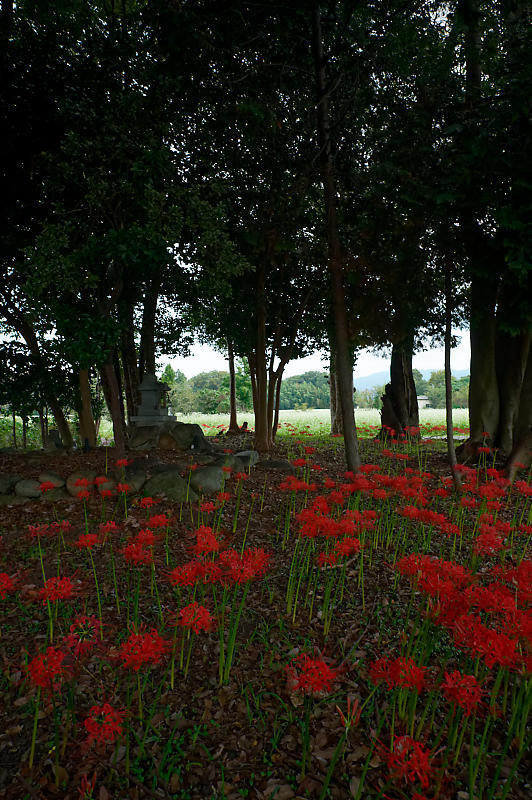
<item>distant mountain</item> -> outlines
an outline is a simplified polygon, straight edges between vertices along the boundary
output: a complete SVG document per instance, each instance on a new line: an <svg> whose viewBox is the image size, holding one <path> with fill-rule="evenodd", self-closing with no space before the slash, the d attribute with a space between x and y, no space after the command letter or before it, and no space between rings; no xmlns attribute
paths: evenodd
<svg viewBox="0 0 532 800"><path fill-rule="evenodd" d="M355 387L359 391L372 388L383 385L389 382L390 378L389 370L385 370L367 375L354 378ZM432 373L437 371L442 368L436 367L434 368L419 370L422 374L425 380L429 378ZM452 375L458 378L469 375L469 370L453 370Z"/></svg>

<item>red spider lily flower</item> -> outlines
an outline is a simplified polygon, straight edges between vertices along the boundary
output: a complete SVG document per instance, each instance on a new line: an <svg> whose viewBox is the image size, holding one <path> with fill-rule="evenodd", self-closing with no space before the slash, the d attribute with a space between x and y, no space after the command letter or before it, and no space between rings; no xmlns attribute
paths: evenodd
<svg viewBox="0 0 532 800"><path fill-rule="evenodd" d="M151 497L143 497L139 502L139 506L144 509L149 508L158 503L159 501Z"/></svg>
<svg viewBox="0 0 532 800"><path fill-rule="evenodd" d="M179 612L179 625L192 629L196 634L202 630L207 632L211 630L214 621L208 609L195 601L183 608Z"/></svg>
<svg viewBox="0 0 532 800"><path fill-rule="evenodd" d="M243 480L241 481L245 481L248 480L249 476L246 472L236 472L233 477L238 481Z"/></svg>
<svg viewBox="0 0 532 800"><path fill-rule="evenodd" d="M43 481L40 485L40 491L44 493L53 489L56 488L53 482L49 481Z"/></svg>
<svg viewBox="0 0 532 800"><path fill-rule="evenodd" d="M15 585L13 580L7 573L3 572L0 575L0 598L5 599L7 594L15 591Z"/></svg>
<svg viewBox="0 0 532 800"><path fill-rule="evenodd" d="M200 465L196 463L192 463L194 464L189 465L189 470L192 471L196 471L199 467Z"/></svg>
<svg viewBox="0 0 532 800"><path fill-rule="evenodd" d="M232 448L225 448L223 451L224 453L229 454L233 452Z"/></svg>
<svg viewBox="0 0 532 800"><path fill-rule="evenodd" d="M296 459L292 462L293 466L297 468L305 466L307 462L305 458L300 458Z"/></svg>
<svg viewBox="0 0 532 800"><path fill-rule="evenodd" d="M82 615L76 617L70 626L68 635L64 637L63 643L72 650L75 657L82 657L91 651L96 645L101 635L101 623L94 615L90 616Z"/></svg>
<svg viewBox="0 0 532 800"><path fill-rule="evenodd" d="M160 663L164 654L169 650L169 642L161 637L156 629L152 629L149 633L132 633L126 641L121 646L118 651L118 657L122 662L123 667L139 671L142 666L149 663L156 665Z"/></svg>
<svg viewBox="0 0 532 800"><path fill-rule="evenodd" d="M126 458L122 458L124 459L120 459L116 460L115 465L118 467L124 467L128 466L131 462Z"/></svg>
<svg viewBox="0 0 532 800"><path fill-rule="evenodd" d="M90 710L90 716L84 722L84 726L88 733L88 739L89 743L94 742L101 744L106 744L113 743L122 733L122 721L125 715L125 711L115 709L107 702L100 706L93 706Z"/></svg>
<svg viewBox="0 0 532 800"><path fill-rule="evenodd" d="M156 529L157 528L162 528L167 527L171 524L171 519L166 516L166 514L162 514L160 515L155 515L150 517L146 523L147 527Z"/></svg>
<svg viewBox="0 0 532 800"><path fill-rule="evenodd" d="M204 564L198 560L194 560L181 566L175 567L170 573L169 578L171 583L176 586L190 586L195 584L203 575Z"/></svg>
<svg viewBox="0 0 532 800"><path fill-rule="evenodd" d="M473 711L475 711L481 699L483 692L474 675L461 674L457 669L451 673L445 672L445 678L441 685L442 692L448 700L460 706L464 711L466 716L470 716Z"/></svg>
<svg viewBox="0 0 532 800"><path fill-rule="evenodd" d="M80 800L93 800L93 794L95 786L96 780L96 773L93 773L93 777L89 780L86 774L82 776L80 786L78 790L80 796Z"/></svg>
<svg viewBox="0 0 532 800"><path fill-rule="evenodd" d="M89 533L85 534L81 534L75 544L80 549L85 548L91 550L98 543L99 539L98 535L94 533Z"/></svg>
<svg viewBox="0 0 532 800"><path fill-rule="evenodd" d="M44 523L40 523L32 525L28 525L28 530L30 538L40 538L40 537L53 534L53 532L48 524Z"/></svg>
<svg viewBox="0 0 532 800"><path fill-rule="evenodd" d="M350 695L347 698L347 715L345 715L339 707L335 706L340 716L341 722L344 728L348 730L359 723L362 709L359 706L359 701L357 697L352 704Z"/></svg>
<svg viewBox="0 0 532 800"><path fill-rule="evenodd" d="M79 487L86 488L91 485L93 483L86 478L79 478L75 481L74 486Z"/></svg>
<svg viewBox="0 0 532 800"><path fill-rule="evenodd" d="M114 496L114 491L111 489L101 489L100 492L100 497L104 499L106 498L110 498Z"/></svg>
<svg viewBox="0 0 532 800"><path fill-rule="evenodd" d="M395 779L403 779L408 783L414 783L419 780L423 788L428 788L433 771L430 761L431 754L422 743L417 741L410 736L403 736L395 738L394 745L394 750L386 754L386 761L391 774Z"/></svg>
<svg viewBox="0 0 532 800"><path fill-rule="evenodd" d="M304 446L304 450L305 454L310 455L315 453L316 452L316 448L311 446Z"/></svg>
<svg viewBox="0 0 532 800"><path fill-rule="evenodd" d="M515 481L513 485L515 489L519 492L524 496L532 496L532 485L523 480L518 480L520 481Z"/></svg>
<svg viewBox="0 0 532 800"><path fill-rule="evenodd" d="M221 545L211 527L206 526L202 526L194 532L197 539L196 545L192 546L192 552L197 555L200 554L218 552L220 549Z"/></svg>
<svg viewBox="0 0 532 800"><path fill-rule="evenodd" d="M104 484L109 482L109 478L106 476L97 476L94 481L95 486L100 486Z"/></svg>
<svg viewBox="0 0 532 800"><path fill-rule="evenodd" d="M489 454L491 451L492 450L488 447L481 446L483 447L478 447L478 453L487 454Z"/></svg>
<svg viewBox="0 0 532 800"><path fill-rule="evenodd" d="M126 561L133 564L144 564L148 565L153 563L153 554L150 550L146 550L142 543L136 541L132 541L123 548L122 552Z"/></svg>
<svg viewBox="0 0 532 800"><path fill-rule="evenodd" d="M99 528L100 533L105 534L116 532L118 531L118 527L116 521L110 521L105 523L100 523Z"/></svg>
<svg viewBox="0 0 532 800"><path fill-rule="evenodd" d="M89 499L90 497L90 492L87 490L82 490L77 493L77 498L81 500Z"/></svg>
<svg viewBox="0 0 532 800"><path fill-rule="evenodd" d="M335 548L336 553L340 556L349 556L359 552L361 548L361 543L359 539L354 537L346 537L342 540L337 542Z"/></svg>
<svg viewBox="0 0 532 800"><path fill-rule="evenodd" d="M116 491L119 493L125 494L132 490L130 489L132 488L129 484L125 483L118 483L116 487Z"/></svg>
<svg viewBox="0 0 532 800"><path fill-rule="evenodd" d="M217 494L217 498L220 503L224 503L228 502L231 498L231 494L227 492L220 492Z"/></svg>
<svg viewBox="0 0 532 800"><path fill-rule="evenodd" d="M204 501L200 506L200 511L206 513L210 513L215 511L216 510L216 506L214 502L210 501Z"/></svg>
<svg viewBox="0 0 532 800"><path fill-rule="evenodd" d="M490 530L486 530L487 526L480 526L486 528L477 537L473 546L473 551L479 555L488 555L493 554L505 549L504 540L494 529Z"/></svg>
<svg viewBox="0 0 532 800"><path fill-rule="evenodd" d="M338 555L335 553L322 553L317 556L316 563L318 567L331 566L335 565L338 561Z"/></svg>
<svg viewBox="0 0 532 800"><path fill-rule="evenodd" d="M334 489L336 486L336 482L330 478L326 477L323 483L325 488L330 489Z"/></svg>
<svg viewBox="0 0 532 800"><path fill-rule="evenodd" d="M150 547L155 545L159 539L153 532L152 530L146 529L140 529L135 538L134 542L146 547Z"/></svg>
<svg viewBox="0 0 532 800"><path fill-rule="evenodd" d="M301 690L304 694L313 694L332 691L332 685L337 678L340 669L330 667L320 658L311 658L305 653L295 657L286 668L290 687L297 691Z"/></svg>
<svg viewBox="0 0 532 800"><path fill-rule="evenodd" d="M72 581L67 577L52 577L47 580L44 587L40 590L39 595L43 601L43 606L48 601L54 602L60 600L69 599L73 598L74 588Z"/></svg>
<svg viewBox="0 0 532 800"><path fill-rule="evenodd" d="M425 676L426 671L424 667L418 667L412 659L400 657L394 660L390 660L386 658L379 659L371 664L369 670L371 680L377 685L382 681L386 682L390 690L397 686L404 688L414 688L420 693L427 682Z"/></svg>
<svg viewBox="0 0 532 800"><path fill-rule="evenodd" d="M27 665L26 670L33 685L37 686L47 691L52 692L56 690L65 676L65 671L62 665L65 655L62 651L50 645L45 652L37 655Z"/></svg>
<svg viewBox="0 0 532 800"><path fill-rule="evenodd" d="M227 474L229 474L232 472L232 468L228 466L222 466L222 471Z"/></svg>

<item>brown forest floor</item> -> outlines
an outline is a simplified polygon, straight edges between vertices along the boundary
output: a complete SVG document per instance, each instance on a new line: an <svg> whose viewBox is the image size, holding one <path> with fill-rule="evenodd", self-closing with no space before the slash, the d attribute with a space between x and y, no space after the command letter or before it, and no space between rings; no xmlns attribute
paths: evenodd
<svg viewBox="0 0 532 800"><path fill-rule="evenodd" d="M83 721L92 705L106 699L118 708L126 705L127 674L112 659L118 643L128 635L123 614L116 609L107 547L94 548L94 562L101 586L104 640L81 665L70 665L72 679L55 708L45 698L40 702L34 770L27 769L37 692L28 684L24 664L46 646L48 611L38 596L43 580L36 541L28 539L28 525L67 518L72 526L61 554L60 572L77 582L78 597L58 604L55 645L75 614L96 612L93 578L87 554L73 545L85 528L82 502L73 498L53 504L41 501L0 509L0 570L15 578L17 593L0 601L0 798L90 798L79 789L83 776L96 776L94 798L115 798L318 798L343 730L337 706L345 711L347 699L364 701L373 690L367 665L387 653L397 655L421 619L410 612L422 602L405 579L397 580L391 564L398 549L392 532L391 545L372 548L371 562L364 566L364 603L359 585L359 559L348 561L342 605L333 616L330 631L324 637L323 620L300 604L294 619L287 612L285 596L296 525L292 517L289 544L283 550L283 532L289 495L278 488L285 475L258 465L243 484L236 534L231 533L236 504L235 493L223 508L221 527L225 545L240 549L248 520L246 547L263 548L273 555L267 577L251 585L238 631L236 654L228 685L218 686L218 632L200 633L196 637L187 678L179 677L172 692L162 664L149 671L143 691L145 723L132 718L129 780L125 774L126 749L122 740L115 746L87 746ZM359 798L436 798L444 800L486 797L504 743L504 727L495 730L486 762L483 794L468 794L468 772L472 750L480 744L467 733L457 764L445 763L442 742L432 756L436 771L428 789L404 780L390 781L383 748L369 749L374 737L389 745L389 696L380 687L357 726L353 727L331 778L327 797L355 798L365 769L365 783ZM320 654L333 665L344 665L331 695L315 698L310 724L311 761L304 779L300 780L302 696L290 689L286 664L300 652ZM198 526L198 509L162 500L151 512L171 516L168 566L162 546L155 554L157 584L165 622L179 607L167 576L172 567L189 561L194 529ZM105 470L105 450L99 449L89 453L0 455L0 470L34 479L44 469L66 475L79 469ZM423 449L423 469L434 477L424 480L433 508L451 513L452 498L436 498L433 493L449 473L443 451ZM345 480L342 448L322 440L312 458L322 469L311 474L321 486L325 475L339 484ZM139 605L141 622L171 636L160 624L148 570L142 580ZM121 544L143 527L147 513L130 497L127 522L120 504ZM532 797L526 774L532 767L530 753L521 760L508 799L519 800ZM454 664L458 656L443 632L429 657L434 673L444 663ZM361 441L362 460L390 467L379 442ZM407 532L409 521L401 518L401 553L418 549L419 535ZM43 542L46 576L57 574L58 562L55 543ZM117 549L116 561L121 596L127 597L128 570ZM88 504L91 531L97 531L102 502L94 496ZM429 748L447 709L436 708L432 730L422 728ZM295 457L303 448L281 442L272 457ZM433 537L427 551L449 559L448 545ZM502 764L501 779L510 774L513 742ZM500 514L512 520L513 508L510 502ZM156 457L171 462L174 454L160 451ZM230 448L232 439L223 436L219 443ZM108 464L114 463L113 449L107 450ZM408 464L418 467L413 451ZM400 504L394 498L387 508Z"/></svg>

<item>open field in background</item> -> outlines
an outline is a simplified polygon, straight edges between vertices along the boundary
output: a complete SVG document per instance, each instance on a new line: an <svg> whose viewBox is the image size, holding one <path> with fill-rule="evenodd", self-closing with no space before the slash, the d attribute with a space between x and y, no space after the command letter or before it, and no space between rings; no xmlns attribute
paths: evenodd
<svg viewBox="0 0 532 800"><path fill-rule="evenodd" d="M294 428L315 435L322 433L328 437L330 428L330 409L310 409L308 410L286 410L280 412L280 437L288 436L294 432ZM214 435L227 427L229 419L228 414L175 414L178 421L200 424L207 435ZM445 409L424 409L420 411L421 434L425 437L443 437L445 432ZM360 409L355 412L357 428L360 438L372 437L380 427L380 413L378 409ZM463 438L467 432L469 422L468 409L454 409L453 420L457 438ZM0 447L12 446L12 417L0 417ZM28 428L28 449L40 448L40 436L38 425L30 424ZM105 417L100 425L99 438L102 443L112 440L113 434L111 421ZM239 426L246 420L250 429L254 428L254 413L241 411L238 415ZM17 418L17 445L21 447L22 437L22 421ZM50 420L50 427L53 427L53 420Z"/></svg>
<svg viewBox="0 0 532 800"><path fill-rule="evenodd" d="M293 432L293 428L300 430L305 430L314 435L321 433L328 435L330 428L330 409L312 409L310 410L286 410L280 412L280 436L289 435ZM444 435L445 419L445 409L423 409L420 413L420 425L422 435L427 437L432 435L439 436ZM380 427L380 413L378 409L361 409L354 412L358 431L361 437L372 437ZM198 423L203 426L207 435L217 429L228 425L228 416L224 414L208 415L204 414L176 415L178 421ZM469 425L468 409L454 409L453 414L453 422L458 437L463 436ZM243 412L238 414L239 426L246 420L251 429L254 425L254 413Z"/></svg>

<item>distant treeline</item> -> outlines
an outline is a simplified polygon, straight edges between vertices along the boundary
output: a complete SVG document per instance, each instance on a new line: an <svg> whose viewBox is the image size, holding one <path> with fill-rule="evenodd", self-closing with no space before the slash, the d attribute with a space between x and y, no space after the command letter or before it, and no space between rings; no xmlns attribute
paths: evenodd
<svg viewBox="0 0 532 800"><path fill-rule="evenodd" d="M215 371L201 373L189 379L181 372L167 365L161 377L171 387L170 404L176 413L229 413L229 372ZM283 380L280 396L280 410L294 409L329 408L329 387L327 373L312 371ZM430 407L442 409L445 405L445 383L443 370L432 372L430 378L425 380L421 372L414 369L414 378L418 396L426 396ZM251 383L247 366L242 362L237 364L236 383L237 409L241 411L251 411L253 406ZM381 408L381 398L385 385L358 391L355 395L356 405L360 408ZM453 378L453 407L458 408L467 408L469 376L461 378Z"/></svg>

